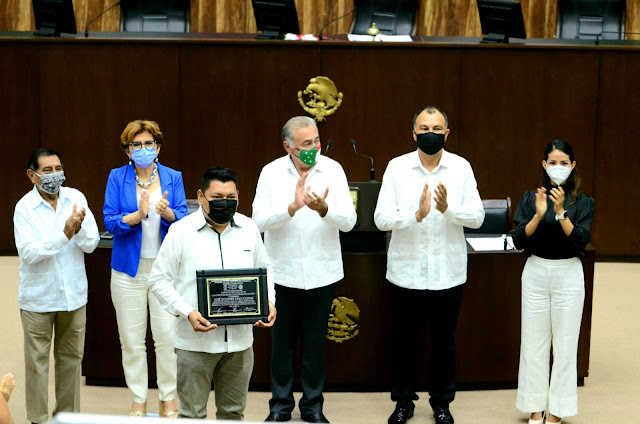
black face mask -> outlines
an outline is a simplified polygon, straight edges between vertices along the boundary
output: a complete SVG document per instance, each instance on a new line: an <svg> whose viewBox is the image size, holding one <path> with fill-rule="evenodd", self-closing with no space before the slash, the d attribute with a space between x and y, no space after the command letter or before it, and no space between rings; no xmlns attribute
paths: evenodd
<svg viewBox="0 0 640 424"><path fill-rule="evenodd" d="M209 218L215 223L221 225L228 223L232 218L237 208L237 200L227 199L217 199L208 201L210 210L208 214Z"/></svg>
<svg viewBox="0 0 640 424"><path fill-rule="evenodd" d="M419 149L428 155L433 155L437 153L444 148L445 136L446 135L432 132L426 132L428 133L417 134L417 145Z"/></svg>

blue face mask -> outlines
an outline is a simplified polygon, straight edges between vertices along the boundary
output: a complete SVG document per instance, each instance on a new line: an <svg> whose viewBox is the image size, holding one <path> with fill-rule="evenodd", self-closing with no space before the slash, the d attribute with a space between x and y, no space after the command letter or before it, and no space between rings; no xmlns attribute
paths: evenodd
<svg viewBox="0 0 640 424"><path fill-rule="evenodd" d="M154 161L157 157L156 149L155 147L151 149L143 148L139 150L133 150L131 159L138 167L142 168L146 168L150 166Z"/></svg>

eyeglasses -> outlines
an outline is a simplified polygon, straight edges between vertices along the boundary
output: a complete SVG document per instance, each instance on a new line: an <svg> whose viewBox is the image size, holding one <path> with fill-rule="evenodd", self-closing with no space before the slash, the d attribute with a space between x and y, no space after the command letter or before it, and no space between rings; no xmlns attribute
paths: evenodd
<svg viewBox="0 0 640 424"><path fill-rule="evenodd" d="M151 140L147 141L143 142L145 143L139 142L133 142L129 145L132 151L133 150L139 150L143 147L149 149L155 148L156 142L157 141Z"/></svg>

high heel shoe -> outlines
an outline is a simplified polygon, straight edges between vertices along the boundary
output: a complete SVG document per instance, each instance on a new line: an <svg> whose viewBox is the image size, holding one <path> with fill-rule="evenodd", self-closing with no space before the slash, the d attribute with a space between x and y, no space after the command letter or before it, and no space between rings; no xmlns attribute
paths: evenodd
<svg viewBox="0 0 640 424"><path fill-rule="evenodd" d="M542 412L542 418L538 420L534 420L530 418L528 422L528 424L543 424L545 420L545 414L546 413Z"/></svg>
<svg viewBox="0 0 640 424"><path fill-rule="evenodd" d="M128 416L135 417L146 417L146 403L144 403L144 409L142 410L137 410L131 409L128 414Z"/></svg>
<svg viewBox="0 0 640 424"><path fill-rule="evenodd" d="M159 416L171 419L176 419L178 416L178 410L176 409L166 410L164 404L163 400L159 400Z"/></svg>

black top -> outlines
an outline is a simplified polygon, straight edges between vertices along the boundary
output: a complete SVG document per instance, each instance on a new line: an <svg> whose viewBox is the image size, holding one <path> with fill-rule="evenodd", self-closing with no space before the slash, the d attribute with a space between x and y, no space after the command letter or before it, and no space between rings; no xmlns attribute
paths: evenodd
<svg viewBox="0 0 640 424"><path fill-rule="evenodd" d="M594 209L594 198L578 192L577 203L571 207L572 197L570 193L565 193L565 208L568 212L568 217L574 226L572 233L567 237L559 222L555 220L555 213L551 199L547 199L547 210L536 230L530 237L526 237L525 228L536 213L535 200L536 191L529 191L524 194L520 200L514 219L515 228L513 236L514 245L518 249L523 249L526 256L534 255L546 259L565 259L575 257L586 257L585 247L591 240L590 226L592 222Z"/></svg>

